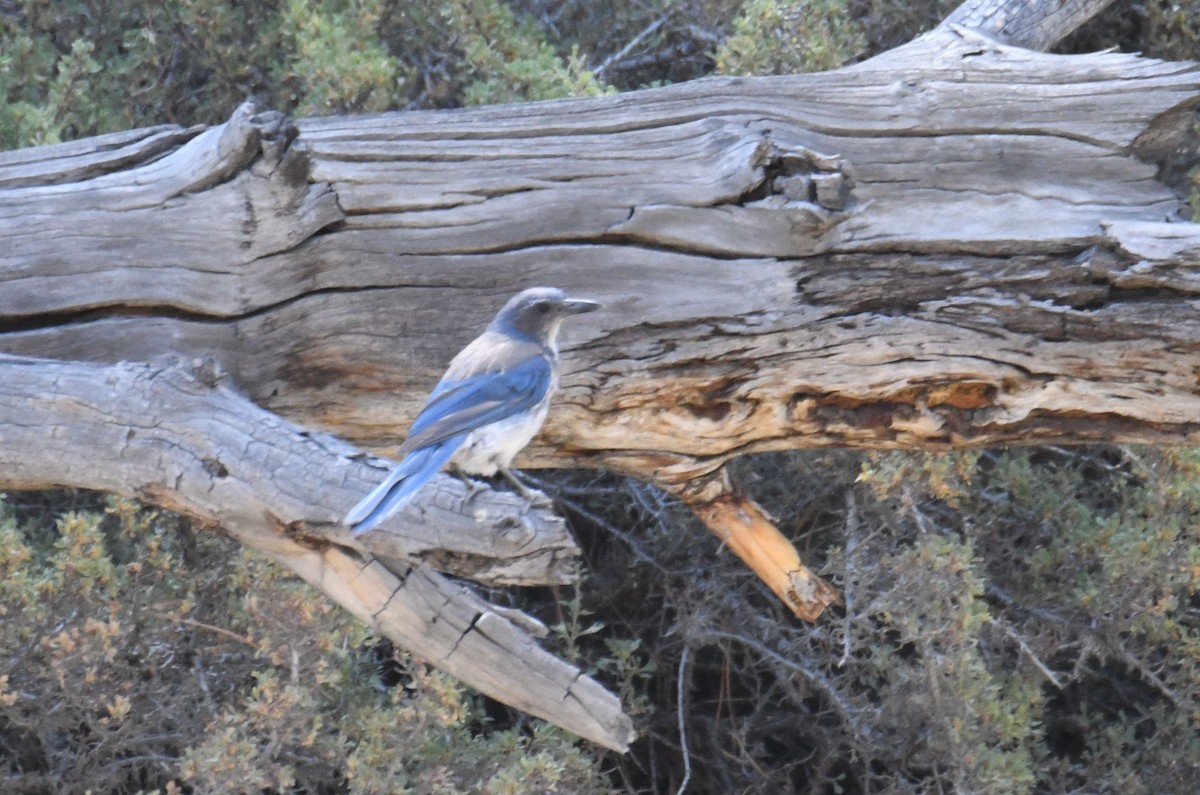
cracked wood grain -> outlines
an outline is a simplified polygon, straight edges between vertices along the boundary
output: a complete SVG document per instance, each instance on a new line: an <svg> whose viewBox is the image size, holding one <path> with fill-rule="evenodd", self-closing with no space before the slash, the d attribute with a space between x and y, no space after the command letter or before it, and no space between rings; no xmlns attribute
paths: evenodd
<svg viewBox="0 0 1200 795"><path fill-rule="evenodd" d="M710 493L695 484L724 483L724 463L745 453L827 445L934 449L987 444L1107 440L1175 443L1200 438L1200 329L1195 318L1200 237L1162 173L1194 161L1200 74L1195 64L1161 62L1116 52L1064 57L1020 49L949 26L869 61L829 73L756 79L719 78L614 96L509 107L288 122L247 107L210 131L163 127L0 157L0 349L24 356L109 363L204 357L269 417L330 433L381 453L394 447L452 355L521 287L549 282L606 304L564 332L562 387L543 432L516 462L520 466L607 466L657 483L690 502L752 565L768 549L760 574L801 614L813 616L835 599L730 486ZM441 480L406 521L429 515L428 536L396 529L369 552L394 574L418 560L479 577L493 551L469 546L438 554L420 545L465 515ZM299 489L275 476L254 483L264 494L216 492L233 507L227 526L265 527L247 505L293 493L307 510L336 514L356 462L347 454L333 468L301 471L327 490ZM191 470L160 454L145 460L169 505L193 473L229 470L228 456L202 455ZM64 458L36 484L82 481L122 491ZM271 448L234 444L246 464L266 468ZM265 531L299 555L287 522ZM482 635L487 613L472 609L462 629ZM527 557L518 531L515 559ZM190 444L209 449L194 428Z"/></svg>
<svg viewBox="0 0 1200 795"><path fill-rule="evenodd" d="M634 738L630 719L623 713L618 699L581 671L543 651L531 637L462 585L456 585L421 565L397 572L343 548L331 546L316 550L293 550L273 555L385 636L403 638L408 650L485 693L519 709L547 719L605 747L623 752Z"/></svg>
<svg viewBox="0 0 1200 795"><path fill-rule="evenodd" d="M958 26L979 31L1010 44L1040 51L1047 50L1112 4L1113 0L966 0L942 21L942 27Z"/></svg>
<svg viewBox="0 0 1200 795"><path fill-rule="evenodd" d="M309 160L311 189L291 185L283 196L334 195L345 217L295 248L230 265L221 249L201 259L137 225L162 207L127 216L125 236L194 262L195 280L158 264L144 281L123 281L134 254L97 247L84 258L36 232L38 256L11 249L0 254L3 294L19 310L0 339L10 352L51 357L144 360L165 354L215 357L252 399L286 416L382 451L394 445L446 363L514 289L547 280L601 299L608 309L567 330L563 403L523 465L627 463L627 471L659 471L655 457L666 461L665 480L716 467L728 456L803 444L983 444L1057 437L1055 391L1085 389L1103 377L1137 381L1139 362L1159 354L1138 339L1192 326L1173 284L1189 277L1185 250L1174 279L1132 289L1145 265L1108 230L1148 229L1186 242L1191 226L1170 222L1180 203L1138 151L1159 125L1183 135L1174 119L1197 102L1200 72L1118 53L1052 57L945 32L843 71L763 80L715 80L599 100L544 103L521 115L487 107L455 114L303 121L287 157ZM1191 430L1152 422L1157 410L1184 395L1126 394L1101 402L1122 438L1166 439ZM813 177L843 175L842 209L820 204ZM48 260L73 262L59 291L19 275L46 272ZM146 306L161 288L176 295L172 307ZM972 407L950 386L996 400ZM864 111L846 115L846 94L864 98ZM834 220L829 229L804 220L821 213ZM285 208L265 208L258 216L290 218ZM120 306L97 306L119 290ZM1120 365L1086 372L1088 362ZM1131 417L1117 403L1141 406ZM1183 359L1170 371L1191 372Z"/></svg>
<svg viewBox="0 0 1200 795"><path fill-rule="evenodd" d="M1 484L8 489L70 485L140 497L210 523L259 548L277 543L332 543L389 559L427 563L442 571L492 584L560 584L571 581L579 553L562 520L545 509L528 509L519 494L488 490L472 496L458 478L437 476L418 505L385 524L380 532L353 539L339 522L346 510L387 473L387 466L334 437L302 429L181 365L161 362L102 365L0 355Z"/></svg>
<svg viewBox="0 0 1200 795"><path fill-rule="evenodd" d="M543 651L525 628L538 625L532 618L493 608L464 587L452 583L421 560L476 580L501 584L561 583L569 580L578 551L559 519L543 509L527 509L521 497L486 491L467 501L465 487L454 478L439 476L417 508L362 539L351 538L337 520L383 474L342 441L304 430L175 364L131 363L107 365L0 357L0 488L35 488L66 484L134 496L189 514L285 564L390 639L480 691L553 722L606 747L623 750L631 739L631 726L616 697L572 666Z"/></svg>

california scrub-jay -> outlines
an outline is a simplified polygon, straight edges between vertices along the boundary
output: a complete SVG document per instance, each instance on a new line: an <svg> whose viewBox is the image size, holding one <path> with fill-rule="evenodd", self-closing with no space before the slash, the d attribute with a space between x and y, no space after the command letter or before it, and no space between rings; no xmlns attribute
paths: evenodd
<svg viewBox="0 0 1200 795"><path fill-rule="evenodd" d="M515 455L529 443L546 418L551 395L557 385L557 335L562 321L570 315L598 310L596 302L569 298L558 288L538 287L525 290L508 301L485 331L456 355L412 425L396 456L401 460L386 479L350 511L344 521L355 535L367 532L408 503L435 474L448 464L464 474L491 477L499 471L525 491L508 469Z"/></svg>

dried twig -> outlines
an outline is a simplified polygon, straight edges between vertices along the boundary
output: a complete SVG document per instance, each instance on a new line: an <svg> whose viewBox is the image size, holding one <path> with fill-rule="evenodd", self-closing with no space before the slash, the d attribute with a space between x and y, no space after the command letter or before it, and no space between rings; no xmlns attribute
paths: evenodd
<svg viewBox="0 0 1200 795"><path fill-rule="evenodd" d="M648 37L652 35L670 19L671 15L669 12L652 22L636 35L622 48L609 56L598 66L592 70L594 76L598 79L602 79L607 70L614 62L618 61L626 56L643 41Z"/></svg>
<svg viewBox="0 0 1200 795"><path fill-rule="evenodd" d="M690 781L691 775L690 755L687 742L685 717L686 671L690 653L690 647L684 645L679 664L677 690L677 715L681 749L684 767L684 776L677 791L677 795L684 793Z"/></svg>
<svg viewBox="0 0 1200 795"><path fill-rule="evenodd" d="M996 617L989 617L990 623L1002 629L1007 637L1016 643L1021 651L1034 665L1043 676L1058 690L1062 690L1064 686L1055 674L1038 656L1029 646L1021 635L1007 623Z"/></svg>

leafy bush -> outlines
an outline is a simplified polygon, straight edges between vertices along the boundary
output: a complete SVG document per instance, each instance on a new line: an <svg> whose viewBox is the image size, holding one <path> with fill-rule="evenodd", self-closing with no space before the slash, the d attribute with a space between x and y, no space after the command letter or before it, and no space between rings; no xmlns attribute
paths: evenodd
<svg viewBox="0 0 1200 795"><path fill-rule="evenodd" d="M561 58L547 42L544 31L528 19L518 18L500 0L275 0L253 4L124 2L113 4L90 0L49 3L28 0L0 7L0 139L0 148L50 144L83 136L168 122L185 124L221 122L245 97L256 94L264 104L293 115L374 112L411 106L446 107L464 104L592 95L607 91L576 51Z"/></svg>
<svg viewBox="0 0 1200 795"><path fill-rule="evenodd" d="M51 3L27 0L0 6L0 93L8 106L0 106L0 147L40 145L92 134L168 122L187 124L218 122L249 94L260 93L268 102L277 98L271 69L282 49L277 4L155 3L144 0L113 4L88 0L67 0Z"/></svg>
<svg viewBox="0 0 1200 795"><path fill-rule="evenodd" d="M527 791L577 793L608 792L591 753L560 731L541 725L531 733L489 729L481 700L444 675L367 635L359 622L277 566L179 518L144 509L129 500L110 498L64 515L53 529L5 501L0 507L0 791L28 793L90 792L115 794L143 792L482 793L497 795Z"/></svg>
<svg viewBox="0 0 1200 795"><path fill-rule="evenodd" d="M684 675L684 734L689 740L694 781L710 791L927 793L1188 792L1200 773L1200 598L1200 453L1094 447L1071 450L1032 449L946 454L789 453L758 457L740 464L740 475L814 563L841 585L847 604L811 627L798 622L688 515L645 486L573 474L559 492L586 551L590 579L581 607L608 623L608 632L636 631L655 677L639 687L649 708L642 720L646 736L634 759L619 762L634 791L673 792L681 776L675 676ZM584 659L604 657L603 635L581 637ZM646 774L645 759L658 759L657 776ZM681 670L683 648L691 649L689 665Z"/></svg>
<svg viewBox="0 0 1200 795"><path fill-rule="evenodd" d="M446 4L445 15L450 26L457 31L463 54L462 69L468 77L463 96L467 104L495 104L509 102L560 98L570 96L592 96L605 93L606 89L586 67L578 51L573 51L564 62L545 39L542 30L530 20L519 21L507 7L497 0L455 0Z"/></svg>
<svg viewBox="0 0 1200 795"><path fill-rule="evenodd" d="M716 57L718 69L726 74L749 75L782 74L826 70L840 66L865 52L866 43L860 24L851 14L844 0L747 0L741 15L734 21L731 32L718 49Z"/></svg>
<svg viewBox="0 0 1200 795"><path fill-rule="evenodd" d="M295 93L288 100L288 106L297 113L307 115L328 115L384 111L401 105L407 100L407 85L411 77L400 61L391 55L375 32L387 10L379 4L354 0L289 0L281 15L282 51L289 53L275 74L280 84L290 86Z"/></svg>

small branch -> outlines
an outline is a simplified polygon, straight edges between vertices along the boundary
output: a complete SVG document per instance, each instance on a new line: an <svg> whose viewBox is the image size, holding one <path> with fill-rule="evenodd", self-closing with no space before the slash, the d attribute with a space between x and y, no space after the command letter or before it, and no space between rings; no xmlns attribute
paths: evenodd
<svg viewBox="0 0 1200 795"><path fill-rule="evenodd" d="M594 76L598 79L603 79L606 72L611 64L624 58L644 40L655 33L659 29L670 19L671 14L667 13L650 23L623 47L618 51L609 56L598 66L592 70Z"/></svg>
<svg viewBox="0 0 1200 795"><path fill-rule="evenodd" d="M679 733L681 750L684 767L684 776L677 790L676 795L683 795L690 781L692 773L690 759L690 753L687 738L685 714L686 680L687 668L691 648L685 645L681 654L678 671L677 692L677 722Z"/></svg>
<svg viewBox="0 0 1200 795"><path fill-rule="evenodd" d="M843 624L843 653L836 664L838 668L842 668L849 662L851 655L851 623L854 617L854 592L856 583L857 551L860 543L859 536L859 523L857 502L852 487L846 491L845 506L845 570L843 588L843 593L845 608L845 616Z"/></svg>
<svg viewBox="0 0 1200 795"><path fill-rule="evenodd" d="M1138 672L1143 679L1157 690L1176 708L1181 708L1184 700L1173 690L1152 670L1141 660L1134 655L1119 640L1114 644L1120 655L1120 659L1134 670Z"/></svg>
<svg viewBox="0 0 1200 795"><path fill-rule="evenodd" d="M782 668L800 675L827 699L844 723L861 739L868 741L871 737L871 729L860 717L853 706L847 702L832 681L809 666L796 661L778 652L746 633L742 634L718 630L706 630L691 633L690 640L696 643L719 640L731 641L758 652L766 661L772 661Z"/></svg>
<svg viewBox="0 0 1200 795"><path fill-rule="evenodd" d="M1056 675L1037 655L1028 645L1022 636L1018 633L1007 623L995 617L991 617L989 621L995 626L999 627L1009 639L1016 643L1021 651L1034 665L1043 676L1058 690L1062 690L1064 686Z"/></svg>
<svg viewBox="0 0 1200 795"><path fill-rule="evenodd" d="M251 648L257 649L257 644L245 636L224 628L187 618L182 618L172 615L166 616L173 624L190 626L222 635Z"/></svg>

